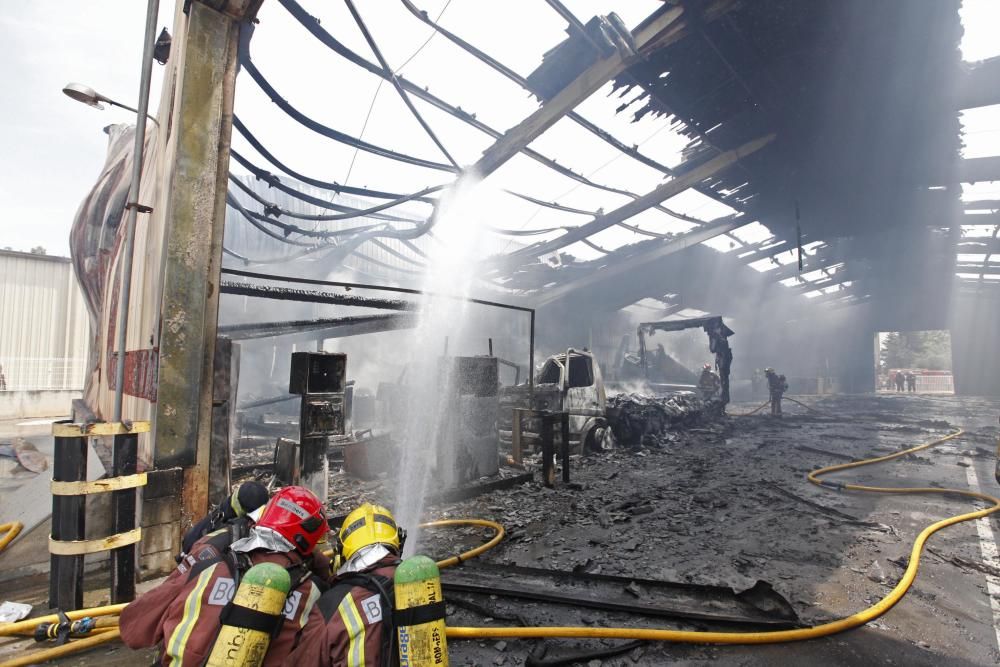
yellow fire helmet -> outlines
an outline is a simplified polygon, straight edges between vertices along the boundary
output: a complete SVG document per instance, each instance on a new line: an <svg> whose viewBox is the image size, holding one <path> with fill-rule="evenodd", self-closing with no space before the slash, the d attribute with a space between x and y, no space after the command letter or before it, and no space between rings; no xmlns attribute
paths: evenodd
<svg viewBox="0 0 1000 667"><path fill-rule="evenodd" d="M400 553L402 540L406 534L398 528L392 514L387 508L369 503L365 503L353 511L345 518L339 533L339 539L341 547L341 554L344 560L348 560L360 549L370 545L381 544L393 550L396 554Z"/></svg>

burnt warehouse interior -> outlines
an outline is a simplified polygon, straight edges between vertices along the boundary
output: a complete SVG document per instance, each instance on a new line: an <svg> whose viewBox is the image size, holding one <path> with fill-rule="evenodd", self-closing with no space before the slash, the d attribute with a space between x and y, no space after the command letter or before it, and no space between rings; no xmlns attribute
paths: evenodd
<svg viewBox="0 0 1000 667"><path fill-rule="evenodd" d="M1000 507L1000 261L1000 6L991 0L532 0L517 4L457 0L190 0L66 15L93 35L132 35L134 44L113 59L68 35L51 58L99 64L92 72L140 74L137 98L114 99L76 82L62 92L104 113L66 103L60 152L88 154L92 168L70 198L55 246L0 251L0 664L465 665L995 665L1000 659L1000 572L994 514ZM11 43L40 17L28 6L11 11ZM27 123L33 112L18 99L8 124ZM93 156L92 132L107 151Z"/></svg>

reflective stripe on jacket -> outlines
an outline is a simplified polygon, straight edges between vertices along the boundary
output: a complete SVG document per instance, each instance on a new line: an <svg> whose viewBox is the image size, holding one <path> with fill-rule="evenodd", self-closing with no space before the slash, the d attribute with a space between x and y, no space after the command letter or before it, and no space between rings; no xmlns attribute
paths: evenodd
<svg viewBox="0 0 1000 667"><path fill-rule="evenodd" d="M335 579L330 590L323 594L317 606L324 622L313 627L311 623L305 629L298 645L284 664L296 667L330 666L335 667L379 667L398 664L398 655L393 655L394 643L384 636L385 628L384 620L392 617L391 600L386 601L378 591L365 586L353 586L345 593L344 586L338 586L338 579L349 581L356 573ZM398 557L389 555L361 574L376 575L385 579L388 593L392 595L392 581Z"/></svg>
<svg viewBox="0 0 1000 667"><path fill-rule="evenodd" d="M161 664L173 667L199 667L210 653L221 626L219 614L235 593L236 583L227 563L220 559L221 553L211 545L212 534L199 540L174 572L160 585L139 597L121 612L120 625L122 641L131 648L161 646ZM322 626L323 619L316 606L322 592L310 578L290 592L286 601L284 622L278 635L271 642L264 664L268 666L281 664L295 646L307 622ZM249 556L253 564L271 562L288 567L302 562L296 555L257 551Z"/></svg>

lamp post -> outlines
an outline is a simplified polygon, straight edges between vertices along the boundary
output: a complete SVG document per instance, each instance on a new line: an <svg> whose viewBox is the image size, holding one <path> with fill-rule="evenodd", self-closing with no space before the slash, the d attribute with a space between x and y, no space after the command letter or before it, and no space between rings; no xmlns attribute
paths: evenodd
<svg viewBox="0 0 1000 667"><path fill-rule="evenodd" d="M103 103L122 108L138 114L138 110L130 106L107 97L99 93L93 89L82 84L70 82L63 87L62 92L70 98L100 110L104 109ZM145 117L158 126L158 123L155 117L147 113Z"/></svg>

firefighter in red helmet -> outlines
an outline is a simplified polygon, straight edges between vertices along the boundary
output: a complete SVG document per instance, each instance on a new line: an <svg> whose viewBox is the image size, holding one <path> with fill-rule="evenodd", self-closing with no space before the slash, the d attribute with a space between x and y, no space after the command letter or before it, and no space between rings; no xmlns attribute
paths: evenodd
<svg viewBox="0 0 1000 667"><path fill-rule="evenodd" d="M329 564L315 547L327 536L328 526L321 501L307 488L293 486L281 489L257 512L256 521L247 537L228 544L228 530L211 533L198 540L171 575L161 584L138 598L123 610L120 619L121 636L125 644L132 648L159 646L161 665L203 664L211 651L222 624L222 618L244 574L255 564L276 563L287 569L291 582L282 617L277 620L263 665L280 665L294 648L306 624L324 622L316 605L328 582L315 575L313 571L329 571ZM326 565L317 564L315 559L322 559Z"/></svg>

